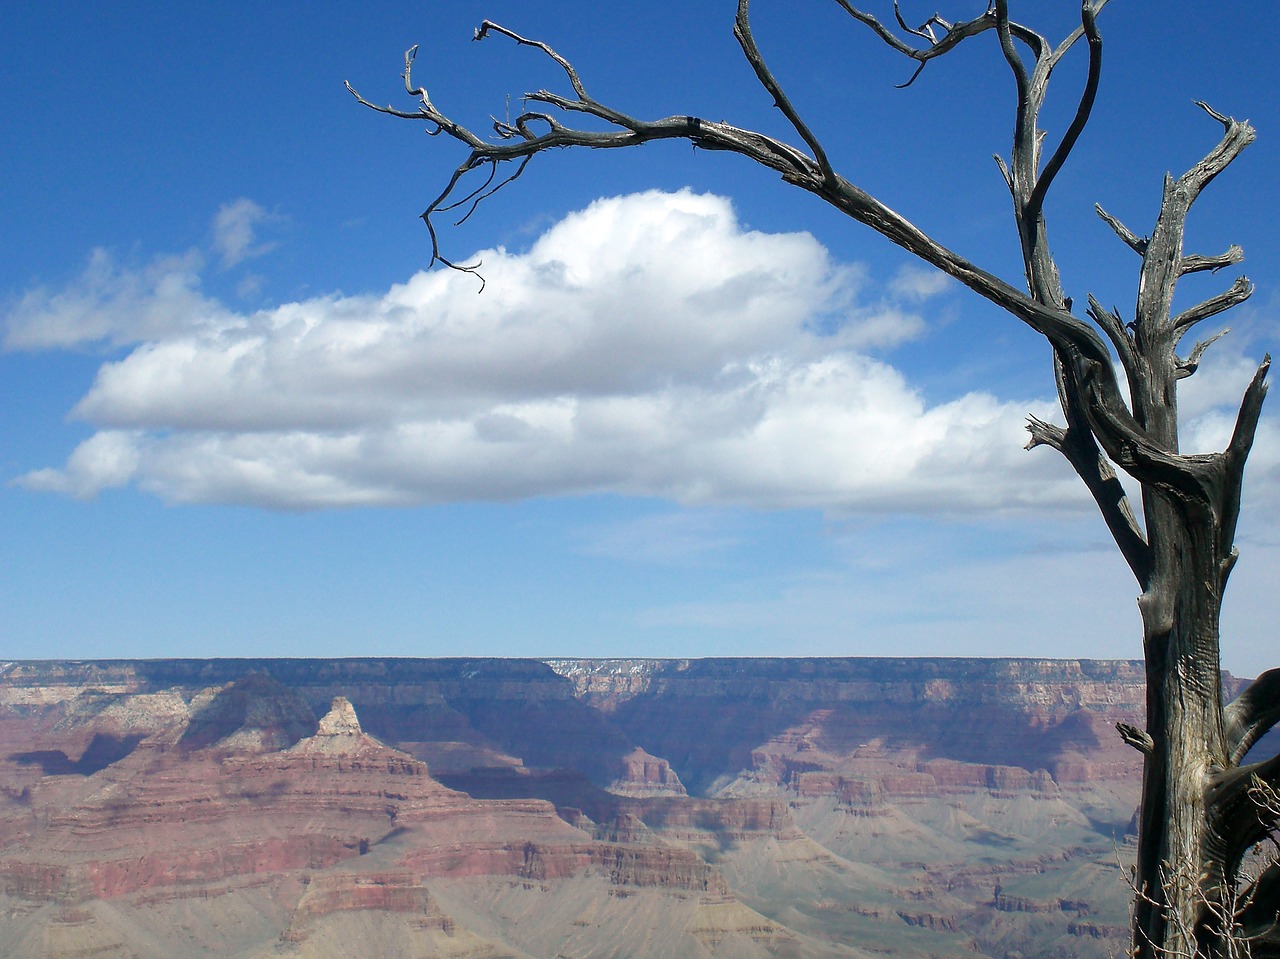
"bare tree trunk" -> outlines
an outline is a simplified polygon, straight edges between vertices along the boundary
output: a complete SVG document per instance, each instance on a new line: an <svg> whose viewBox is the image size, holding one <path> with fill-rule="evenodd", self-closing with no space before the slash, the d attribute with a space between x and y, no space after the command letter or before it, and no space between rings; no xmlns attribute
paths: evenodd
<svg viewBox="0 0 1280 959"><path fill-rule="evenodd" d="M1280 757L1242 766L1250 747L1280 720L1280 669L1267 672L1224 708L1220 675L1219 626L1223 592L1236 558L1234 540L1243 472L1265 396L1270 357L1264 358L1242 399L1231 442L1221 453L1182 455L1178 446L1177 382L1195 373L1203 352L1222 332L1179 354L1179 343L1194 326L1248 299L1253 286L1243 277L1215 296L1175 314L1172 297L1181 276L1235 266L1244 256L1237 245L1216 256L1183 253L1185 219L1202 190L1254 140L1251 126L1199 105L1224 128L1222 140L1180 178L1166 177L1159 216L1149 237L1140 237L1099 207L1097 212L1124 245L1141 258L1136 305L1128 321L1088 296L1087 322L1074 316L1049 247L1044 200L1088 121L1101 77L1103 45L1096 18L1107 0L1082 0L1079 27L1057 45L1009 17L1008 0L994 0L978 18L951 23L936 15L917 28L908 27L895 7L896 31L845 0L832 2L917 66L913 79L932 61L981 34L995 35L1018 95L1010 156L997 161L1011 196L1025 271L1018 288L954 253L837 173L824 149L767 65L752 34L747 0L739 0L734 33L759 82L800 138L801 147L728 123L679 114L647 122L593 100L572 64L546 45L486 20L475 33L478 40L495 34L540 51L562 68L573 95L540 90L526 94L527 109L514 119L494 122L495 140L483 139L439 111L410 75L416 47L406 54L405 89L419 101L414 112L365 104L382 113L418 121L468 147L468 155L424 214L435 259L463 272L477 272L442 257L433 221L435 213L475 205L520 176L532 156L556 147L620 148L663 139L684 139L703 149L735 153L772 170L969 287L1045 337L1051 346L1064 425L1030 419L1028 448L1044 445L1058 449L1081 478L1139 585L1147 684L1147 729L1119 726L1121 736L1145 755L1139 846L1135 871L1132 952L1139 957L1280 957L1280 864L1273 862L1251 877L1240 871L1246 853L1273 834L1280 816ZM1052 152L1044 156L1038 119L1053 69L1083 38L1090 62L1074 118ZM1119 467L1142 486L1141 522L1116 475ZM483 185L457 200L460 182L474 170L488 171ZM577 129L564 121L582 114L604 122L606 129ZM506 162L517 164L509 177L497 177Z"/></svg>
<svg viewBox="0 0 1280 959"><path fill-rule="evenodd" d="M1216 953L1213 943L1187 940L1209 938L1204 928L1209 900L1218 899L1226 863L1211 851L1207 831L1206 800L1212 769L1226 767L1220 676L1216 657L1205 652L1218 649L1218 598L1196 585L1210 565L1195 547L1192 538L1168 523L1167 570L1158 558L1152 584L1141 599L1146 657L1148 730L1153 743L1145 759L1136 883L1140 894L1135 903L1133 944L1137 955Z"/></svg>

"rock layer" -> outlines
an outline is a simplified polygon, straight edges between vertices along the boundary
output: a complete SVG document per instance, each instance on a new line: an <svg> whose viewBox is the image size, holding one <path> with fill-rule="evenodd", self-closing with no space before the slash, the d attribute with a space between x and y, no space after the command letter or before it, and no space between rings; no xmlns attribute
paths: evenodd
<svg viewBox="0 0 1280 959"><path fill-rule="evenodd" d="M0 935L13 956L84 955L331 955L377 943L390 954L553 956L569 942L582 954L704 956L864 956L871 953L1104 956L1122 939L1124 890L1113 852L1133 814L1139 765L1111 728L1116 721L1142 721L1142 664L1129 662L924 660L357 660L11 662L0 666L0 907Z"/></svg>

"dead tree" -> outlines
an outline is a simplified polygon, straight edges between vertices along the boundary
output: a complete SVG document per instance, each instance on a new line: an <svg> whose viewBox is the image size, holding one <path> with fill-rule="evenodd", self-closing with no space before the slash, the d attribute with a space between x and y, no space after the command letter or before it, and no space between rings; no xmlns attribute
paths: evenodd
<svg viewBox="0 0 1280 959"><path fill-rule="evenodd" d="M1158 218L1144 237L1098 206L1097 214L1139 261L1136 304L1126 317L1088 297L1087 319L1074 316L1048 243L1045 198L1091 116L1102 68L1103 44L1096 17L1107 0L1083 0L1079 26L1057 44L1010 18L1007 0L995 0L976 18L951 23L936 15L912 29L894 7L894 22L883 21L843 0L833 0L847 15L913 64L912 81L930 62L988 33L1012 76L1017 94L1011 154L998 164L1011 196L1025 275L1014 285L948 249L843 176L764 60L752 33L747 0L739 0L734 34L757 79L799 138L795 144L742 127L683 114L645 121L595 101L572 64L547 45L485 20L474 39L497 36L540 51L563 71L570 93L541 90L525 94L523 113L493 123L494 138L483 138L440 111L410 76L416 48L406 53L404 81L417 109L400 110L360 101L383 113L416 121L464 145L469 153L422 216L430 232L433 260L470 272L442 255L433 218L447 210L469 210L519 176L535 155L559 147L622 148L659 140L685 140L702 149L735 153L777 172L788 185L807 191L967 286L1040 334L1050 345L1064 425L1030 419L1028 448L1047 445L1062 454L1083 481L1138 584L1147 682L1147 728L1121 727L1121 736L1145 756L1131 947L1137 956L1229 956L1247 947L1255 957L1280 956L1280 865L1247 879L1240 872L1245 855L1274 829L1280 812L1251 796L1280 782L1280 757L1243 765L1250 747L1280 719L1280 669L1267 672L1227 706L1220 679L1219 617L1224 589L1238 554L1234 544L1243 473L1266 392L1269 357L1263 359L1242 398L1230 441L1222 452L1190 455L1179 452L1177 389L1220 333L1179 349L1193 328L1248 299L1253 287L1243 275L1221 293L1174 313L1174 290L1183 275L1232 267L1244 258L1238 245L1212 256L1184 252L1184 226L1195 199L1255 138L1251 125L1199 105L1223 130L1220 142L1182 176L1166 176ZM1089 65L1073 119L1050 153L1037 123L1051 74L1066 54L1085 46ZM1137 510L1117 478L1117 467L1141 484ZM573 117L590 118L590 129L573 125Z"/></svg>

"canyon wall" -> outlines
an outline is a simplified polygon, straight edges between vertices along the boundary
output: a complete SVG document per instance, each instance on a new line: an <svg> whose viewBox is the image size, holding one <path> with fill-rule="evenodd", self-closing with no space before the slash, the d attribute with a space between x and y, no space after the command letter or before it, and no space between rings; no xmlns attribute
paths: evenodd
<svg viewBox="0 0 1280 959"><path fill-rule="evenodd" d="M1141 766L1113 730L1116 721L1143 722L1142 665L1118 661L913 659L519 660L295 660L31 661L0 664L0 935L11 956L264 956L268 955L649 956L1083 955L1100 957L1123 949L1126 893L1118 864L1127 854Z"/></svg>

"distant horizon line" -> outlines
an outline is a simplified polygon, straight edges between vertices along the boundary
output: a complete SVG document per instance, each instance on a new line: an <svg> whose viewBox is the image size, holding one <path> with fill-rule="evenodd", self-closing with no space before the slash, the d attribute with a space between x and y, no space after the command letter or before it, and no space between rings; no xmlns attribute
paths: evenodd
<svg viewBox="0 0 1280 959"><path fill-rule="evenodd" d="M657 662L665 663L751 660L756 661L840 661L844 660L923 661L1061 662L1117 662L1143 664L1144 659L1129 657L1059 656L935 655L919 654L877 655L862 654L840 655L786 655L756 654L701 656L635 656L573 655L540 656L468 655L389 655L370 655L302 656L298 655L226 656L42 657L0 659L0 669L11 665L34 663L66 663L71 664L165 662L345 662L410 661L438 661L533 662L547 664L555 662Z"/></svg>

